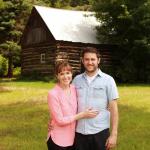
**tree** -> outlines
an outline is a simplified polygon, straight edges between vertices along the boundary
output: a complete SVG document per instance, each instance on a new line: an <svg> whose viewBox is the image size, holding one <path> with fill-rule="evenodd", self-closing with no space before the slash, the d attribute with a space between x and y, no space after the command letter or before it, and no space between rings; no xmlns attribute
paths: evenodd
<svg viewBox="0 0 150 150"><path fill-rule="evenodd" d="M12 70L13 66L13 61L14 57L19 55L20 53L21 48L20 47L18 44L12 41L6 41L6 43L1 44L1 51L4 57L6 57L8 60L8 68L7 77L11 78L13 75L13 68Z"/></svg>
<svg viewBox="0 0 150 150"><path fill-rule="evenodd" d="M7 64L7 59L5 58L1 55L0 56L0 77L6 76L5 75L7 70L7 66L8 62Z"/></svg>
<svg viewBox="0 0 150 150"><path fill-rule="evenodd" d="M89 1L87 0L78 0L74 1L76 0L71 0L70 3L71 6L74 7L78 6L87 5L89 4Z"/></svg>
<svg viewBox="0 0 150 150"><path fill-rule="evenodd" d="M132 82L139 81L146 81L150 80L150 75L149 77L150 71L149 65L150 51L150 0L138 0L140 1L134 0L94 0L93 3L93 8L96 13L97 20L98 19L101 23L101 24L98 28L97 26L98 36L99 39L102 43L117 44L119 48L119 52L117 52L118 57L120 57L120 66L118 66L117 72L115 72L121 80L126 82L128 81Z"/></svg>
<svg viewBox="0 0 150 150"><path fill-rule="evenodd" d="M1 34L0 39L0 53L2 53L7 59L8 57L8 71L7 75L8 77L12 77L12 67L13 61L15 57L13 56L19 56L20 48L20 46L18 45L24 26L24 22L27 15L28 6L25 2L24 4L24 0L10 0L12 1L7 0L3 2L0 8L0 15L1 13L0 22L0 30ZM22 19L23 18L25 19Z"/></svg>

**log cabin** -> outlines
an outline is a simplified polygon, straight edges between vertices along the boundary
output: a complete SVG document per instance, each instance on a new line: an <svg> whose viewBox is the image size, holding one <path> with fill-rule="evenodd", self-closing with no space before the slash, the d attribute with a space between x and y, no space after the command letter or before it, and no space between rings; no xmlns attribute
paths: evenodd
<svg viewBox="0 0 150 150"><path fill-rule="evenodd" d="M72 66L75 74L77 74L83 71L83 67L81 63L81 53L84 47L93 47L97 48L100 52L101 56L101 67L108 68L112 66L113 60L112 55L113 49L113 45L101 44L98 40L96 36L96 26L99 26L100 24L96 19L93 12L78 11L59 9L40 6L34 6L32 10L27 23L25 27L21 41L22 52L21 53L21 65L22 65L21 69L22 75L30 75L34 73L48 76L54 75L54 71L55 63L60 60L68 60Z"/></svg>

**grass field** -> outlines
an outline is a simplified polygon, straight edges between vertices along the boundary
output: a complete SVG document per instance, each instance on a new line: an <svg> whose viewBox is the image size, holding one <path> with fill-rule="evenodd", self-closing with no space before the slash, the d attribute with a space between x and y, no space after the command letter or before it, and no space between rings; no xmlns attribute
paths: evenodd
<svg viewBox="0 0 150 150"><path fill-rule="evenodd" d="M46 146L47 124L48 117L47 98L47 92L55 84L52 82L16 82L10 81L12 82L0 82L0 150L47 150ZM150 139L150 86L146 85L119 85L120 100L118 101L119 105L119 110L120 116L118 145L116 150L149 150L150 146L149 137Z"/></svg>

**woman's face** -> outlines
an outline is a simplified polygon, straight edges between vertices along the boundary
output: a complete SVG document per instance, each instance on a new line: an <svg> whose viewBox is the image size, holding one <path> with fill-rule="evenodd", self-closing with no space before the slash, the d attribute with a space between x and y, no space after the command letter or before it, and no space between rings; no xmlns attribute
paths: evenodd
<svg viewBox="0 0 150 150"><path fill-rule="evenodd" d="M72 72L67 70L62 70L59 74L58 72L57 78L60 84L61 84L65 86L69 85L72 80Z"/></svg>

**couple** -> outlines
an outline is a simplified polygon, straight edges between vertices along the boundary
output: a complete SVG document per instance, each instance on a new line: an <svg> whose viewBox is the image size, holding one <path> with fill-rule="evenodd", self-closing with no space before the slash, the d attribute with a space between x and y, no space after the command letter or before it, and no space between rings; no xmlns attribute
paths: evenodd
<svg viewBox="0 0 150 150"><path fill-rule="evenodd" d="M48 96L48 106L50 111L51 121L51 126L54 128L48 131L48 140L47 142L48 150L108 150L115 147L117 139L118 121L118 107L117 105L118 93L116 85L114 79L110 76L102 72L98 67L100 60L100 55L95 48L87 47L82 53L82 62L85 68L85 72L81 74L76 76L73 80L72 84L69 83L72 81L72 68L67 62L63 62L56 65L56 74L58 81L56 85L53 89L49 91ZM111 120L111 132L109 132L110 124Z"/></svg>

